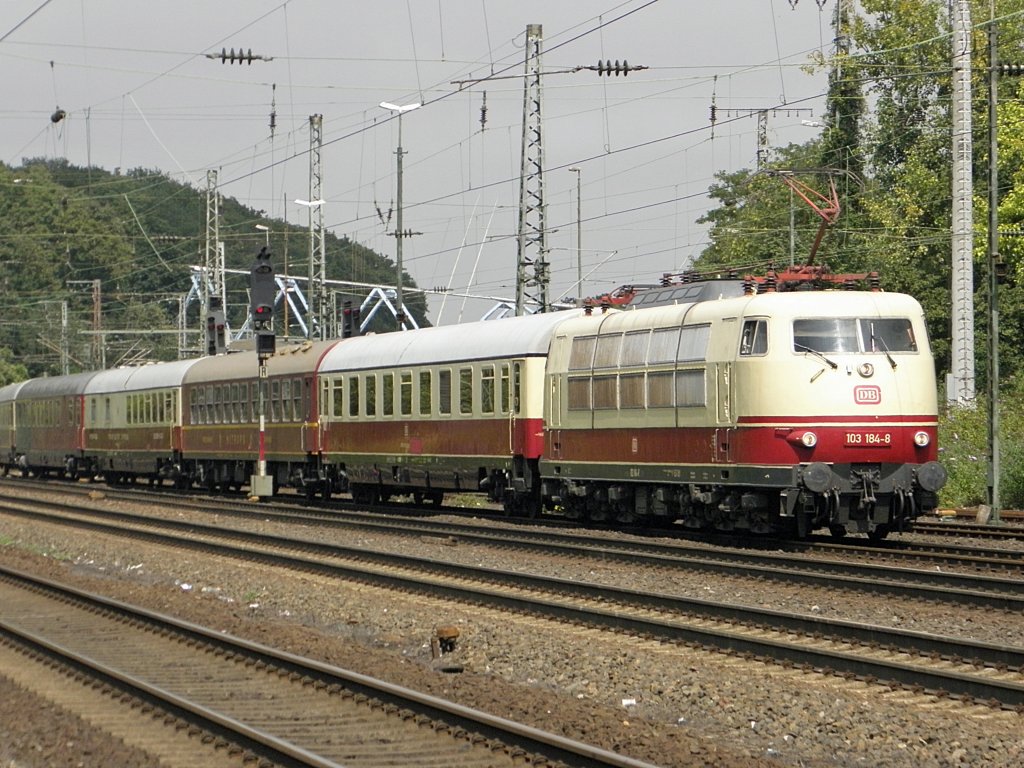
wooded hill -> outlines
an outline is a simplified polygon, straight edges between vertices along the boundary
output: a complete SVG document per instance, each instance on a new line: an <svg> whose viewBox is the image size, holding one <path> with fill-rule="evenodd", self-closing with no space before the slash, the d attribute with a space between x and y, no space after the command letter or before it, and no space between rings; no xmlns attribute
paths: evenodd
<svg viewBox="0 0 1024 768"><path fill-rule="evenodd" d="M159 172L137 169L120 176L98 168L79 168L61 160L31 160L16 168L0 164L0 279L6 308L0 318L0 384L23 377L21 370L9 370L13 363L32 376L60 373L62 327L65 323L71 372L97 367L99 347L92 332L98 315L101 329L127 331L104 336L106 364L178 358L179 337L176 333L180 306L191 286L192 267L203 264L206 226L206 191L180 183ZM269 226L274 267L281 274L287 260L291 273L304 278L308 273L308 227L286 224L228 198L221 199L219 238L224 243L226 269L248 270L268 237L256 225ZM384 285L394 284L394 262L354 242L325 233L326 278ZM248 312L248 275L227 275L226 283L228 318L232 328L241 328ZM405 302L419 324L428 326L424 296L407 292ZM188 329L199 330L200 302L193 301L187 311ZM374 331L394 330L394 319L378 311ZM285 335L283 312L276 313L276 333ZM366 290L337 298L360 303ZM200 336L191 332L187 342L198 350ZM289 335L304 335L291 317ZM404 285L415 287L407 274Z"/></svg>

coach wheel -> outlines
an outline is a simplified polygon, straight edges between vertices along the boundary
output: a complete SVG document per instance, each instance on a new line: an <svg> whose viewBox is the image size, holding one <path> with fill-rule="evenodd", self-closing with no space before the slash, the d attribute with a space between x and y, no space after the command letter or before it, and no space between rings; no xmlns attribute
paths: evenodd
<svg viewBox="0 0 1024 768"><path fill-rule="evenodd" d="M374 495L371 487L361 484L353 484L351 487L350 492L355 503L362 504L372 504L374 500Z"/></svg>
<svg viewBox="0 0 1024 768"><path fill-rule="evenodd" d="M837 539L841 539L845 537L847 533L847 528L843 525L830 525L829 530L832 538Z"/></svg>
<svg viewBox="0 0 1024 768"><path fill-rule="evenodd" d="M869 540L873 542L880 542L886 538L889 532L889 525L880 525L868 532Z"/></svg>

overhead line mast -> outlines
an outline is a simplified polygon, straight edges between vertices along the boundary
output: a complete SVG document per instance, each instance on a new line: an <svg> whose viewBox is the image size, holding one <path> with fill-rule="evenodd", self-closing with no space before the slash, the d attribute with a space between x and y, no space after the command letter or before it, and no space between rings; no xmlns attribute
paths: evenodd
<svg viewBox="0 0 1024 768"><path fill-rule="evenodd" d="M550 274L547 260L546 223L546 204L544 198L542 127L541 59L542 45L542 24L529 24L526 31L521 158L519 215L517 243L516 316L524 315L528 304L536 307L540 313L549 310L549 292Z"/></svg>

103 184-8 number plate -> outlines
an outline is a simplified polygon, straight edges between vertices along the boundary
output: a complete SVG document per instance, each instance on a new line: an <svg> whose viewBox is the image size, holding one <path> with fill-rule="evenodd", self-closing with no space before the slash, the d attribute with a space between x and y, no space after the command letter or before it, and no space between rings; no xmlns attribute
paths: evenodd
<svg viewBox="0 0 1024 768"><path fill-rule="evenodd" d="M871 431L845 431L844 445L847 447L876 447L881 448L890 447L893 443L893 436L891 432Z"/></svg>

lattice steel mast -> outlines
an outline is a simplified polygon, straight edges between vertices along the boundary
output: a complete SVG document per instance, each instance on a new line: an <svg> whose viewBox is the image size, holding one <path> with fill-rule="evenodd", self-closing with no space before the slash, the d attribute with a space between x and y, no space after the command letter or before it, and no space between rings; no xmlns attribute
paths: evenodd
<svg viewBox="0 0 1024 768"><path fill-rule="evenodd" d="M321 157L322 141L322 114L310 115L310 127L309 212L309 304L307 328L307 338L327 339L329 315L326 298L326 271Z"/></svg>
<svg viewBox="0 0 1024 768"><path fill-rule="evenodd" d="M526 31L519 214L516 292L516 315L524 315L528 304L536 306L541 313L547 311L550 276L547 260L546 229L546 211L543 178L541 60L542 42L542 24L529 24Z"/></svg>

